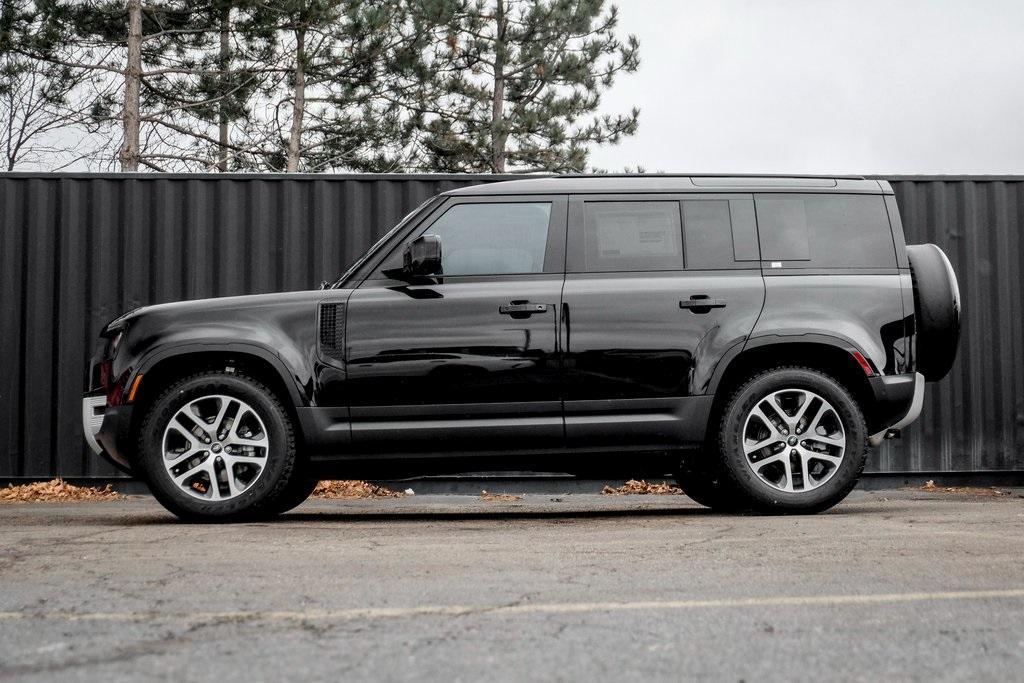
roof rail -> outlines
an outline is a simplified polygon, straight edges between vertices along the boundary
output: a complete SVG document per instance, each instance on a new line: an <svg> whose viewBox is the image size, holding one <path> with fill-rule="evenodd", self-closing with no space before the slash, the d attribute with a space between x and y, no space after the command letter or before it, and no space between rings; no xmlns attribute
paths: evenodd
<svg viewBox="0 0 1024 683"><path fill-rule="evenodd" d="M602 177L620 178L667 177L678 177L683 178L688 177L725 178L764 178L825 179L866 180L865 176L850 174L783 174L761 173L674 173L580 173L554 174L546 176L552 178L579 178Z"/></svg>

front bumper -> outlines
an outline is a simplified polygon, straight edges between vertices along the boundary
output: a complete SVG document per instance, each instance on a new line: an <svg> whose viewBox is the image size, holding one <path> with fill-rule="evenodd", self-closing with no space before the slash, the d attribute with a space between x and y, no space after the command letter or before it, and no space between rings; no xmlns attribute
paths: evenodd
<svg viewBox="0 0 1024 683"><path fill-rule="evenodd" d="M878 413L878 425L881 429L867 438L871 446L878 446L890 430L899 430L909 425L919 417L923 406L925 378L921 373L872 378L871 384L874 391Z"/></svg>
<svg viewBox="0 0 1024 683"><path fill-rule="evenodd" d="M121 406L107 407L105 395L93 392L85 395L82 400L82 425L85 439L93 453L102 457L116 468L130 475L135 476L128 456L132 406Z"/></svg>
<svg viewBox="0 0 1024 683"><path fill-rule="evenodd" d="M94 454L99 455L103 452L96 438L101 428L106 406L106 397L102 394L92 395L86 394L82 400L82 421L83 433L87 443Z"/></svg>

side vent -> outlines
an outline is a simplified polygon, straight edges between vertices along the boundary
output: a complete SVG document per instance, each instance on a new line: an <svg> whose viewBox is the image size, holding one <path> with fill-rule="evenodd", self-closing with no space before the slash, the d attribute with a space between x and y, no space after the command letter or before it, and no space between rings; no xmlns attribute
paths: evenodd
<svg viewBox="0 0 1024 683"><path fill-rule="evenodd" d="M321 352L325 357L337 360L344 360L344 304L335 303L333 304L321 304L319 314L319 337Z"/></svg>

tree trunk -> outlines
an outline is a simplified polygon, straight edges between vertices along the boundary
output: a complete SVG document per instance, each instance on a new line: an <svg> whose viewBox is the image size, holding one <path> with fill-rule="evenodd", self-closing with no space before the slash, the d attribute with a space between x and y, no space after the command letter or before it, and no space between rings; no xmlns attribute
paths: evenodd
<svg viewBox="0 0 1024 683"><path fill-rule="evenodd" d="M505 85L505 78L504 69L506 58L505 38L507 25L505 18L504 0L497 0L495 12L496 27L495 38L494 84L492 98L491 131L491 170L495 173L501 173L505 172L507 133L504 128L503 113Z"/></svg>
<svg viewBox="0 0 1024 683"><path fill-rule="evenodd" d="M293 108L287 158L287 172L294 172L298 171L301 152L301 142L305 104L305 29L297 29L296 34L296 65L294 75L295 81L293 99Z"/></svg>
<svg viewBox="0 0 1024 683"><path fill-rule="evenodd" d="M220 21L220 78L221 98L219 104L219 135L218 162L217 167L219 172L227 172L229 167L229 125L227 95L230 86L228 78L230 55L230 5L224 5Z"/></svg>
<svg viewBox="0 0 1024 683"><path fill-rule="evenodd" d="M141 53L142 31L142 15L141 0L127 0L126 7L128 16L127 61L124 77L124 100L122 116L123 128L123 140L118 156L122 171L133 172L138 171L140 158L140 90L142 66Z"/></svg>

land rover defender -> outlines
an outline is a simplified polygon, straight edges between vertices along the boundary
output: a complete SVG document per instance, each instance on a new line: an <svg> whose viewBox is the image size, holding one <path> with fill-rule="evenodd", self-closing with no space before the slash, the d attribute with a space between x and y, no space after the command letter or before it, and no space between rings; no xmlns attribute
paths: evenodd
<svg viewBox="0 0 1024 683"><path fill-rule="evenodd" d="M392 479L459 472L534 471L605 477L671 475L694 500L716 509L803 513L824 510L842 500L856 484L871 449L919 417L926 381L938 381L950 370L958 345L960 305L956 279L947 257L934 245L906 246L896 201L888 182L856 177L608 176L534 178L480 185L441 194L412 212L335 281L318 290L151 305L122 315L105 327L82 406L86 437L95 451L146 483L159 501L183 519L238 520L277 515L303 502L319 478Z"/></svg>

